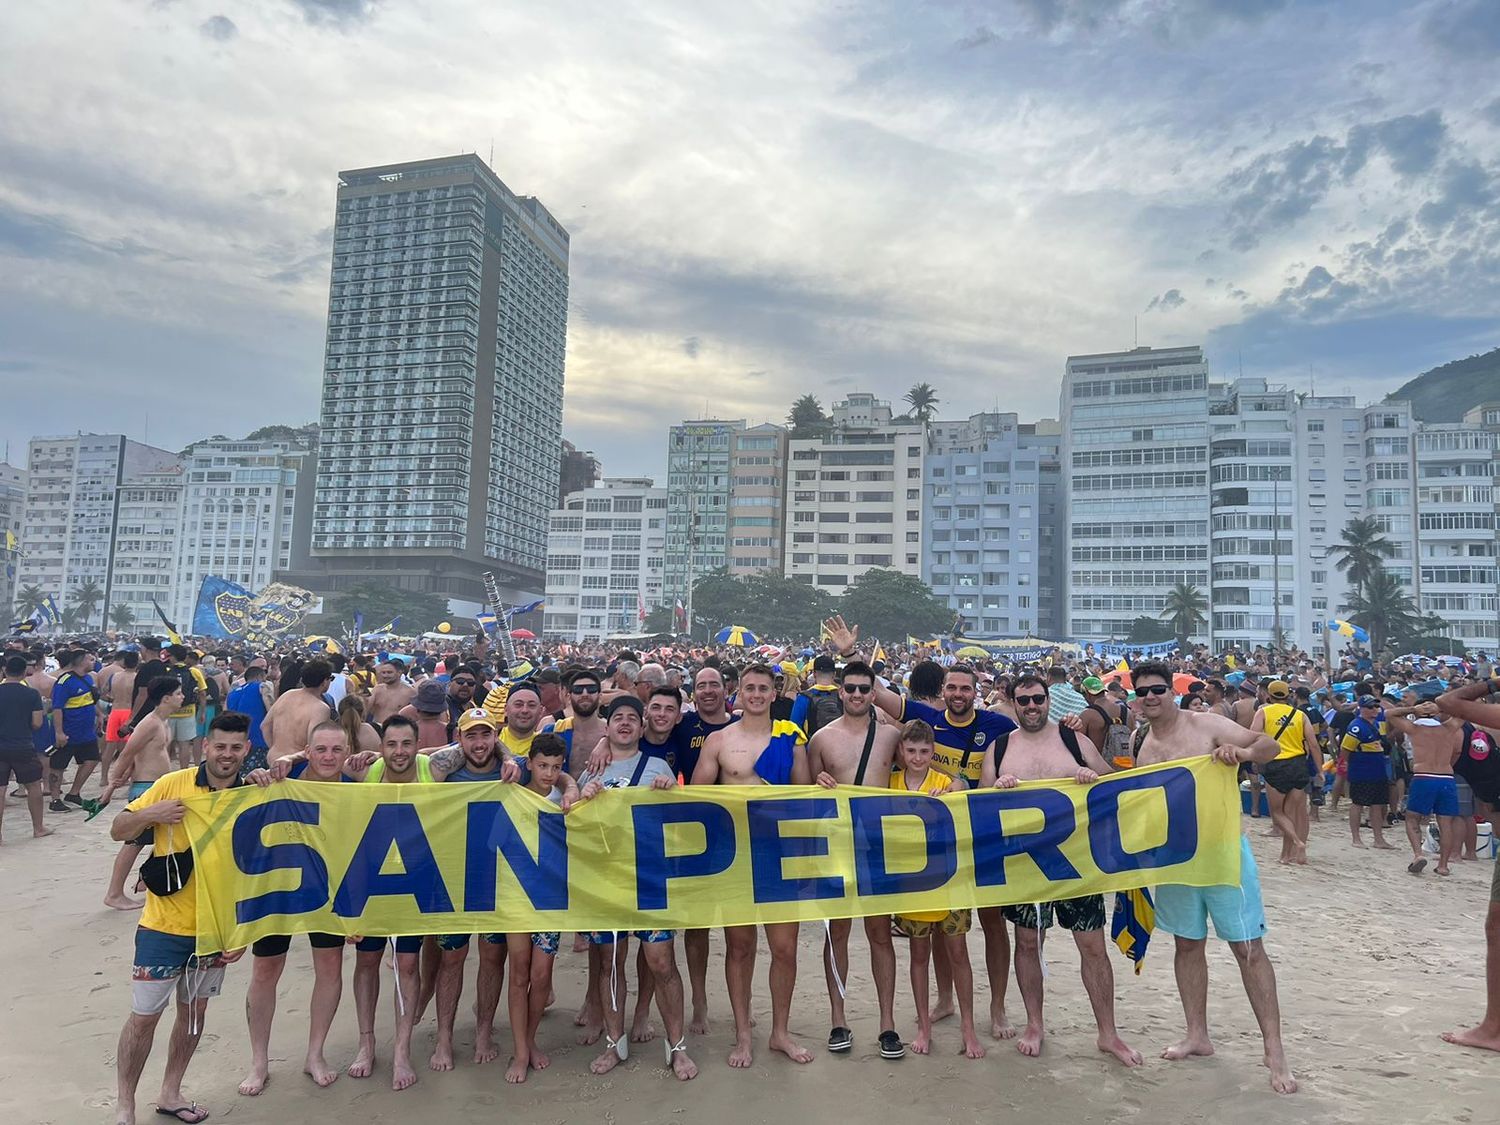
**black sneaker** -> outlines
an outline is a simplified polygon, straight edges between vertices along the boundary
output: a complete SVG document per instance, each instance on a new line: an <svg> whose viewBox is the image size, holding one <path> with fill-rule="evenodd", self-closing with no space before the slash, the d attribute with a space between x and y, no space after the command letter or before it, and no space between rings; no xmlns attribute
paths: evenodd
<svg viewBox="0 0 1500 1125"><path fill-rule="evenodd" d="M53 799L49 805L49 810L53 812L69 812L74 811L73 807L65 803L61 800Z"/></svg>
<svg viewBox="0 0 1500 1125"><path fill-rule="evenodd" d="M82 807L84 803L80 795L71 792L64 795L62 799L69 804L79 807Z"/></svg>
<svg viewBox="0 0 1500 1125"><path fill-rule="evenodd" d="M905 1057L906 1049L898 1034L893 1030L880 1032L878 1041L881 1056L886 1059L899 1059Z"/></svg>

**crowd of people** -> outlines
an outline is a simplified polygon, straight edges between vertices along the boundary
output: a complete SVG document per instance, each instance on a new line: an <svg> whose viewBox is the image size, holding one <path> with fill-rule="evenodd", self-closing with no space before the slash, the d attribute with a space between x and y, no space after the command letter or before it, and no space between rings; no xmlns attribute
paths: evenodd
<svg viewBox="0 0 1500 1125"><path fill-rule="evenodd" d="M1414 877L1476 858L1479 822L1500 807L1500 706L1487 660L1440 671L1350 651L1328 667L1303 653L1191 651L1131 662L1061 651L1033 663L965 662L925 646L861 646L857 627L832 618L817 645L762 652L669 643L645 653L596 646L534 645L511 663L491 653L484 637L424 651L320 655L199 649L155 640L7 645L0 695L0 768L27 805L34 837L48 836L47 816L96 815L125 795L109 826L120 847L102 893L105 905L139 915L130 1012L117 1053L119 1122L135 1122L136 1090L162 1014L176 1009L157 1111L189 1123L208 1116L180 1088L211 1000L245 949L196 956L196 904L182 801L198 792L287 781L382 784L496 782L525 785L566 812L615 788L726 785L868 786L932 794L1050 779L1087 785L1116 770L1205 755L1240 773L1247 811L1280 838L1280 863L1307 864L1311 823L1346 800L1352 847L1394 848L1385 832L1404 821ZM1042 945L1054 925L1072 932L1101 1051L1127 1067L1143 1060L1117 1029L1102 896L861 918L878 1005L882 1058L932 1051L936 1022L956 1013L963 1055L986 1056L981 1030L1037 1057L1047 1036ZM505 1079L519 1083L552 1063L538 1036L564 934L503 932L383 938L309 934L314 974L304 1070L318 1086L376 1071L382 963L394 964L393 1090L416 1083L412 1030L431 1008L437 1025L431 1072L455 1067L455 1025L471 945L477 952L474 1064L501 1056L496 1024L503 996L511 1048ZM577 933L569 954L588 958L587 998L575 1018L580 1043L604 1043L589 1070L604 1075L653 1035L652 1002L664 1027L664 1065L680 1081L698 1074L688 1040L710 1026L707 930ZM1297 1083L1283 1049L1275 972L1263 946L1266 924L1257 865L1245 840L1238 886L1155 886L1156 929L1172 935L1186 1033L1160 1055L1174 1061L1213 1053L1207 1018L1207 923L1232 951L1261 1033L1272 1088L1290 1094ZM246 1004L252 1056L239 1093L258 1096L270 1081L270 1037L291 937L255 941ZM772 1011L767 1047L800 1064L815 1056L789 1029L798 965L798 923L766 924ZM750 1003L759 934L749 925L724 929L725 981L734 1035L728 1066L749 1067L756 1047ZM844 1010L853 919L829 920L823 959L829 1009L828 1052L849 1052L855 1039ZM1443 1035L1451 1043L1500 1051L1500 864L1489 904L1486 1012L1477 1027ZM325 1059L325 1044L342 999L344 946L353 944L358 1054L341 1069ZM917 1032L904 1042L896 1014L897 949L906 947ZM969 935L977 919L990 998L988 1013L976 1013ZM627 1021L630 937L636 938L636 1001ZM1012 971L1025 1017L1013 1023L1007 1002Z"/></svg>

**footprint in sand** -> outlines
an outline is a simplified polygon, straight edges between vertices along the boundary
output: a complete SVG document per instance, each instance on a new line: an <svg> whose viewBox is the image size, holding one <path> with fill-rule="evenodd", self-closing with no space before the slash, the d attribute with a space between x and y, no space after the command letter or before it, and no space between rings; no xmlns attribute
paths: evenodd
<svg viewBox="0 0 1500 1125"><path fill-rule="evenodd" d="M100 937L98 943L101 946L108 946L116 943L119 939L119 935L115 934L107 934Z"/></svg>

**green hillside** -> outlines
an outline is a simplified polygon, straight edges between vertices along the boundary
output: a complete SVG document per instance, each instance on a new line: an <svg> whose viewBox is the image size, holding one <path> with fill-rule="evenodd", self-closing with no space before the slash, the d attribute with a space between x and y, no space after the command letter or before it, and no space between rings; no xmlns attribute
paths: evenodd
<svg viewBox="0 0 1500 1125"><path fill-rule="evenodd" d="M1465 412L1480 403L1500 401L1500 346L1489 352L1450 362L1430 370L1414 378L1387 396L1386 401L1409 400L1414 418L1426 422L1460 422Z"/></svg>

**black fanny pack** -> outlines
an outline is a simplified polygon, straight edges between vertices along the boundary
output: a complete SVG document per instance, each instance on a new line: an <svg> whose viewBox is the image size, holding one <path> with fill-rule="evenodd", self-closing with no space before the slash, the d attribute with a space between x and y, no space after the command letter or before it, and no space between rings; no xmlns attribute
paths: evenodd
<svg viewBox="0 0 1500 1125"><path fill-rule="evenodd" d="M149 892L159 897L166 897L177 893L182 890L192 873L194 865L194 855L190 848L179 852L171 852L161 855L154 855L142 864L139 870L140 877Z"/></svg>

